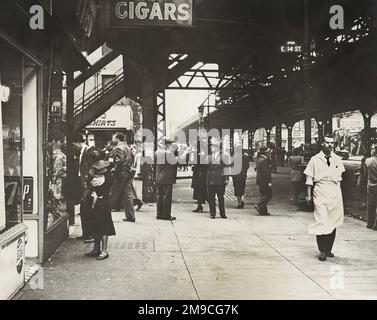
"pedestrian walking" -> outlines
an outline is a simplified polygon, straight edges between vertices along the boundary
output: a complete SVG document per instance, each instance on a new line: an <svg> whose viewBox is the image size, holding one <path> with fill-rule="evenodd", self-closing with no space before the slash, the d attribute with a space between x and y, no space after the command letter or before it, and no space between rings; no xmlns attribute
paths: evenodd
<svg viewBox="0 0 377 320"><path fill-rule="evenodd" d="M332 136L325 136L321 146L321 151L311 158L304 172L306 176L307 195L306 199L308 203L314 202L314 213L315 223L309 226L309 233L316 235L317 244L320 252L318 258L321 261L325 261L329 257L334 257L332 250L336 234L336 228L344 223L344 212L341 188L342 175L345 170L344 166L340 157L333 152L334 140Z"/></svg>
<svg viewBox="0 0 377 320"><path fill-rule="evenodd" d="M89 213L89 218L91 221L90 228L91 228L90 232L93 236L95 240L93 250L86 254L86 256L95 257L99 260L107 259L109 256L107 249L108 245L108 236L115 236L115 230L111 215L111 211L109 195L110 187L108 168L110 164L108 161L100 160L93 164L90 170L91 179L89 185L89 191L85 200L85 205Z"/></svg>
<svg viewBox="0 0 377 320"><path fill-rule="evenodd" d="M265 147L261 147L256 160L256 168L255 168L257 176L256 178L256 182L259 187L260 194L261 198L258 204L254 205L259 214L263 216L267 216L271 214L268 211L267 205L272 197L272 186L271 167L271 163L270 158L271 150L266 145Z"/></svg>
<svg viewBox="0 0 377 320"><path fill-rule="evenodd" d="M357 173L358 176L357 180L356 185L358 189L361 201L360 205L360 209L363 210L367 209L367 197L368 187L367 189L368 183L366 163L366 159L370 158L369 157L368 154L364 152L363 158L361 160L360 167Z"/></svg>
<svg viewBox="0 0 377 320"><path fill-rule="evenodd" d="M273 144L271 144L270 150L270 157L271 169L273 173L277 173L277 149L275 145Z"/></svg>
<svg viewBox="0 0 377 320"><path fill-rule="evenodd" d="M237 209L241 209L244 208L245 204L243 197L244 197L245 191L246 186L247 172L249 168L249 157L247 153L243 153L242 150L242 145L236 145L235 148L235 153L234 157L238 157L241 158L240 161L235 160L234 162L237 163L241 163L242 165L241 169L238 174L232 176L234 191L234 196L237 197L238 204L237 205Z"/></svg>
<svg viewBox="0 0 377 320"><path fill-rule="evenodd" d="M292 192L291 201L294 204L296 204L298 200L299 195L302 190L301 190L304 185L304 180L303 182L304 177L301 166L303 160L301 154L300 149L297 148L293 150L293 151L289 161L290 161L291 171L290 176Z"/></svg>
<svg viewBox="0 0 377 320"><path fill-rule="evenodd" d="M133 151L134 158L133 167L134 172L135 170L135 175L133 181L132 188L133 186L134 206L137 206L137 211L140 210L143 205L142 198L142 173L141 168L142 168L141 164L142 158L142 151L141 147L137 146L134 146Z"/></svg>
<svg viewBox="0 0 377 320"><path fill-rule="evenodd" d="M197 208L192 211L195 212L203 212L203 204L208 200L207 189L207 177L208 165L207 161L208 157L208 143L203 141L202 149L198 154L197 159L197 163L192 167L193 174L191 187L193 188L193 197L197 202Z"/></svg>
<svg viewBox="0 0 377 320"><path fill-rule="evenodd" d="M367 177L367 228L377 230L376 210L377 202L377 145L373 152L371 157L365 160L366 173Z"/></svg>
<svg viewBox="0 0 377 320"><path fill-rule="evenodd" d="M211 143L211 152L208 158L207 185L207 189L208 199L210 211L210 218L215 220L216 214L216 195L217 197L220 215L221 218L225 219L227 218L225 210L225 188L229 181L229 175L226 174L226 170L230 165L229 160L229 156L221 152L221 142L217 140L213 140Z"/></svg>
<svg viewBox="0 0 377 320"><path fill-rule="evenodd" d="M111 153L111 157L114 164L112 169L113 177L113 181L110 192L111 196L110 204L112 208L117 208L121 207L125 212L125 219L122 221L131 222L135 222L135 217L133 199L134 195L132 182L135 172L132 167L133 163L133 158L131 150L125 141L125 136L121 133L116 135L115 140L117 145Z"/></svg>
<svg viewBox="0 0 377 320"><path fill-rule="evenodd" d="M162 147L155 152L156 173L157 195L157 214L156 218L159 220L174 220L177 218L171 215L173 186L176 182L178 162L186 159L186 155L192 150L190 148L186 149L178 158L177 146L174 141L165 136L161 138Z"/></svg>

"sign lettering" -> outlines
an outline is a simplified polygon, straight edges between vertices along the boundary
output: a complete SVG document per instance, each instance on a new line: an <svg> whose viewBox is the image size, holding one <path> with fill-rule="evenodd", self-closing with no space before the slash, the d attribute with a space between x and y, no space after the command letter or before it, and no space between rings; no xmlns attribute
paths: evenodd
<svg viewBox="0 0 377 320"><path fill-rule="evenodd" d="M116 27L145 26L162 26L166 27L171 26L193 26L193 0L133 0L125 1L113 0L110 5L110 27Z"/></svg>

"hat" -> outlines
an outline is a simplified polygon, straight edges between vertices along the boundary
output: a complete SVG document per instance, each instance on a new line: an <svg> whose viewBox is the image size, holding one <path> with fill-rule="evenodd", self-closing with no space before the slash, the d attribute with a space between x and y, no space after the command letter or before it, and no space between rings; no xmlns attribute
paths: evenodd
<svg viewBox="0 0 377 320"><path fill-rule="evenodd" d="M107 172L107 168L109 167L110 163L110 162L102 160L98 160L100 161L95 162L90 169L92 174L95 175L102 174Z"/></svg>
<svg viewBox="0 0 377 320"><path fill-rule="evenodd" d="M175 141L171 139L166 136L163 136L161 139L161 143L165 145L167 144L171 144Z"/></svg>
<svg viewBox="0 0 377 320"><path fill-rule="evenodd" d="M270 151L270 148L266 147L268 146L265 146L261 147L259 151L264 154L267 153L271 152Z"/></svg>

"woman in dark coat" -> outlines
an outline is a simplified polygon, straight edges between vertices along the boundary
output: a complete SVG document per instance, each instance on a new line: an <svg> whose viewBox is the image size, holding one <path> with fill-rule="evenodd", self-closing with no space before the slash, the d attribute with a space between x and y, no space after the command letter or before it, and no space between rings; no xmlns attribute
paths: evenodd
<svg viewBox="0 0 377 320"><path fill-rule="evenodd" d="M115 235L115 230L111 215L111 210L109 198L109 193L111 184L110 182L108 170L110 163L104 160L100 160L93 164L90 170L90 173L93 177L90 182L89 191L85 203L89 211L88 215L91 221L90 226L90 234L94 236L95 242L94 247L92 251L85 255L88 256L97 257L97 260L102 260L106 259L110 256L107 251L108 237L109 236Z"/></svg>
<svg viewBox="0 0 377 320"><path fill-rule="evenodd" d="M242 152L242 148L236 152L235 157L240 157L241 159L240 163L242 163L241 171L236 175L232 175L234 190L234 194L236 198L237 196L238 203L237 208L240 209L244 208L245 202L244 204L243 198L245 191L247 175L247 172L249 168L249 158L247 154Z"/></svg>

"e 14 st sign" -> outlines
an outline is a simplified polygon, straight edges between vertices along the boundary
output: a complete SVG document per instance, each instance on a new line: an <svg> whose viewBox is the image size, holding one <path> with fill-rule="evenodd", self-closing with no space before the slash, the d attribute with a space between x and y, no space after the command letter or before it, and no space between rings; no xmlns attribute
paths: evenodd
<svg viewBox="0 0 377 320"><path fill-rule="evenodd" d="M173 27L191 27L193 24L193 16L194 12L193 7L193 0L130 0L128 1L112 0L110 4L110 16L109 27L117 28L138 27L152 26Z"/></svg>

